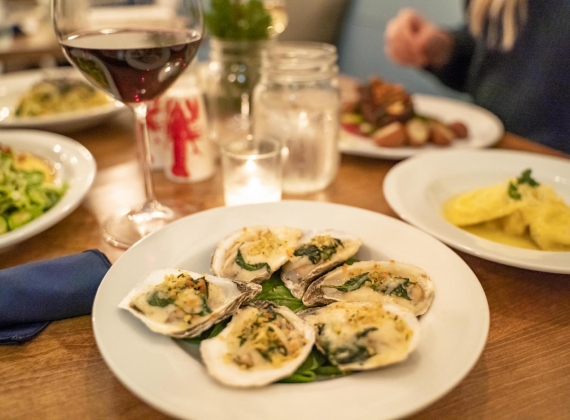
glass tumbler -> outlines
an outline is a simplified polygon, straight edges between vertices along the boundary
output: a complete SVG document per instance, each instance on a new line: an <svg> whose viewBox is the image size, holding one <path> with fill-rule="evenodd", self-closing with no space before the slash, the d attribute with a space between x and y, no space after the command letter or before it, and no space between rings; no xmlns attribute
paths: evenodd
<svg viewBox="0 0 570 420"><path fill-rule="evenodd" d="M265 138L254 140L249 134L241 139L226 141L220 145L223 176L224 195L226 206L279 201L281 197L282 187L281 179L282 168L281 163L282 147L280 142L273 138Z"/></svg>

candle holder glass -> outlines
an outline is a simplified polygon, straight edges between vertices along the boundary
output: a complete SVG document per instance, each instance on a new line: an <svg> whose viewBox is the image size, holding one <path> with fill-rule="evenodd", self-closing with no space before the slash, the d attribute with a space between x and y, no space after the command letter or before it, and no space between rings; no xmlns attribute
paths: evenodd
<svg viewBox="0 0 570 420"><path fill-rule="evenodd" d="M223 142L220 148L223 173L224 197L227 206L258 203L280 201L282 191L282 145L280 141L274 138L253 139L251 135L241 139Z"/></svg>

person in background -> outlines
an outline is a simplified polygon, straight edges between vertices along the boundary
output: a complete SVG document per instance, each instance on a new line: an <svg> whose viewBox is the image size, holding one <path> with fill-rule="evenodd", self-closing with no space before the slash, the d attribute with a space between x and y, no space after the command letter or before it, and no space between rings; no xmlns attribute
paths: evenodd
<svg viewBox="0 0 570 420"><path fill-rule="evenodd" d="M423 69L435 75L443 83L456 90L469 93L477 104L496 114L504 123L506 130L570 154L570 0L472 0L466 2L466 24L457 30L449 30L436 26L412 9L404 9L388 23L385 33L385 50L388 57L397 64Z"/></svg>

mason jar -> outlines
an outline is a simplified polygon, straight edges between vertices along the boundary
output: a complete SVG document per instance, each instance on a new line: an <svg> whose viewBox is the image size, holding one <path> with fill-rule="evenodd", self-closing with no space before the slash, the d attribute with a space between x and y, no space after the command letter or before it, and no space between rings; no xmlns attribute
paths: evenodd
<svg viewBox="0 0 570 420"><path fill-rule="evenodd" d="M340 114L340 95L337 78L338 74L336 47L329 44L309 42L281 42L263 52L261 79L254 91L254 107L253 130L256 138L276 137L283 143L283 192L301 194L322 190L330 184L336 175L340 158L338 147Z"/></svg>
<svg viewBox="0 0 570 420"><path fill-rule="evenodd" d="M260 79L261 53L271 41L228 41L212 38L210 42L210 56L208 65L203 74L202 79L209 122L209 137L216 144L232 138L237 138L249 133L252 108L252 91Z"/></svg>

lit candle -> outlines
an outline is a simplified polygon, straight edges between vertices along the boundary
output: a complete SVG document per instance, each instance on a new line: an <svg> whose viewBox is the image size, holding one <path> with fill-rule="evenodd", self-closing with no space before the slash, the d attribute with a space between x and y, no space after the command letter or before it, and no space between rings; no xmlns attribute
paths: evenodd
<svg viewBox="0 0 570 420"><path fill-rule="evenodd" d="M279 201L281 198L281 191L280 178L275 176L270 172L258 166L254 159L247 161L241 168L237 168L232 179L227 181L225 187L225 203L229 206L258 203Z"/></svg>

